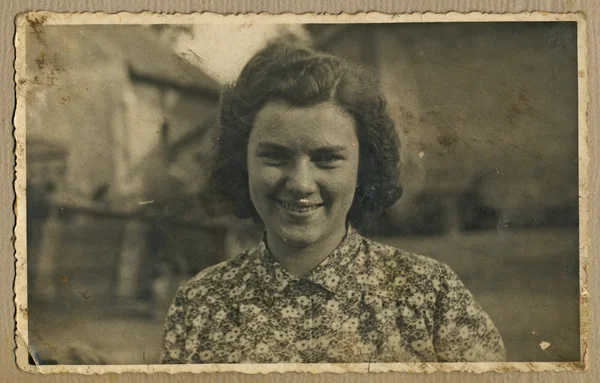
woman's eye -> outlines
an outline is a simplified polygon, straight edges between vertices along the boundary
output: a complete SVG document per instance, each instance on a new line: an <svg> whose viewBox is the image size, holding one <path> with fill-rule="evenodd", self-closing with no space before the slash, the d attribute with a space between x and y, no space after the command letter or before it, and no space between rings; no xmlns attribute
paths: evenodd
<svg viewBox="0 0 600 383"><path fill-rule="evenodd" d="M343 158L341 156L333 154L320 154L313 157L313 161L318 165L324 167L334 167L338 161L342 160Z"/></svg>
<svg viewBox="0 0 600 383"><path fill-rule="evenodd" d="M267 165L274 166L282 165L286 163L289 159L289 155L284 153L274 152L271 152L267 153L261 153L260 155L264 160Z"/></svg>

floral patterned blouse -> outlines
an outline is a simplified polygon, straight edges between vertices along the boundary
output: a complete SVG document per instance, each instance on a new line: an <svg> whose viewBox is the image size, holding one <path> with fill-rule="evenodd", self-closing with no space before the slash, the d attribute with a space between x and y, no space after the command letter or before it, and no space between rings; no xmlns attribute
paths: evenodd
<svg viewBox="0 0 600 383"><path fill-rule="evenodd" d="M235 258L204 270L179 288L166 320L162 363L288 363L427 362L500 361L504 360L504 348L502 340L492 321L449 267L429 258L409 253L371 241L350 228L338 248L304 278L297 278L282 268L267 248L265 241Z"/></svg>

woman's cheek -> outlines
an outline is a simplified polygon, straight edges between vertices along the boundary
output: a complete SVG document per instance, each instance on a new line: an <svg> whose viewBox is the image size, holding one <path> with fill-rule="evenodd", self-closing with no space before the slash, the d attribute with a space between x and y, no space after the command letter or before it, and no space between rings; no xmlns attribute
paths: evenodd
<svg viewBox="0 0 600 383"><path fill-rule="evenodd" d="M250 175L250 180L254 188L258 188L265 192L269 191L273 192L273 190L279 182L281 178L281 172L278 168L271 166L261 165L252 167L249 171Z"/></svg>

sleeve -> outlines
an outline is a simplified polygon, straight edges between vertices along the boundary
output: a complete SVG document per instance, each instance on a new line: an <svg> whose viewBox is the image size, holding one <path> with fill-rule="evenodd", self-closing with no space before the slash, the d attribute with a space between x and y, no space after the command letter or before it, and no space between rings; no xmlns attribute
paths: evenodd
<svg viewBox="0 0 600 383"><path fill-rule="evenodd" d="M161 359L161 363L166 364L181 364L185 363L185 344L186 338L185 327L185 315L187 304L187 299L182 286L178 291L169 309L165 322L164 329L163 350Z"/></svg>
<svg viewBox="0 0 600 383"><path fill-rule="evenodd" d="M434 346L439 362L499 362L505 360L505 351L503 342L499 333L489 316L475 300L464 284L459 279L455 273L446 265L442 265L442 270L440 274L439 285L436 308L434 316Z"/></svg>

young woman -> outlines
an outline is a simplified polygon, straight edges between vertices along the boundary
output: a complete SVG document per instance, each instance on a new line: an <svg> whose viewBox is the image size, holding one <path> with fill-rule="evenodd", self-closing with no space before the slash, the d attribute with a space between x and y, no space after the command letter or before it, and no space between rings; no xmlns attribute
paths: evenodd
<svg viewBox="0 0 600 383"><path fill-rule="evenodd" d="M236 214L242 218L252 218L264 224L265 232L260 244L232 259L203 271L180 288L166 319L163 363L300 363L501 361L504 357L503 342L493 323L449 267L431 259L374 242L363 237L355 230L398 200L402 192L398 183L399 143L392 119L388 116L374 73L334 56L290 45L273 43L251 58L235 84L224 91L221 103L221 127L214 180L219 192L233 201Z"/></svg>

